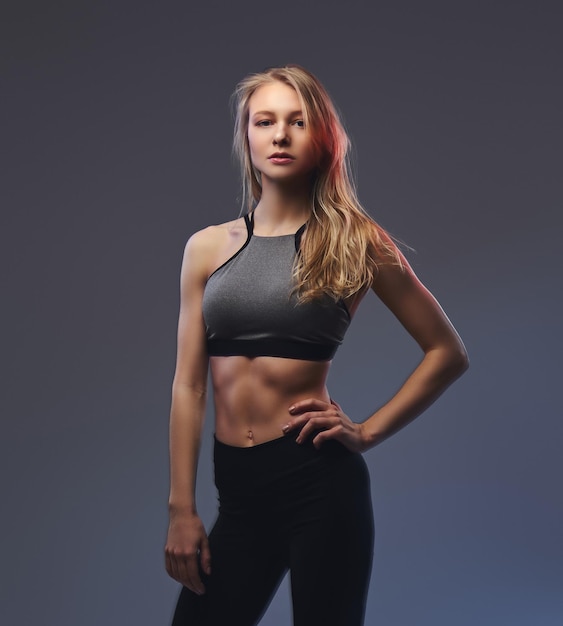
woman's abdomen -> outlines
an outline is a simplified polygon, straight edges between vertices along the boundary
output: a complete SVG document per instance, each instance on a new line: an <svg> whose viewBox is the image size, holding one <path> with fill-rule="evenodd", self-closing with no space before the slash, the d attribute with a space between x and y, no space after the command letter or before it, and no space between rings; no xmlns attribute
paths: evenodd
<svg viewBox="0 0 563 626"><path fill-rule="evenodd" d="M251 358L236 356L228 357L212 357L210 361L214 393L215 413L215 432L217 439L230 445L248 447L283 436L282 427L292 417L287 410L294 402L312 397L329 403L329 397L325 382L331 362L318 362L270 357L259 357Z"/></svg>

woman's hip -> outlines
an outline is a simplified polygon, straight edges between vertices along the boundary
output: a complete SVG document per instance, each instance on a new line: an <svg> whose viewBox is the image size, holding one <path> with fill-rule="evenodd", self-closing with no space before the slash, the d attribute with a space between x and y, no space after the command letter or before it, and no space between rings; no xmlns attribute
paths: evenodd
<svg viewBox="0 0 563 626"><path fill-rule="evenodd" d="M219 495L220 504L223 509L252 510L277 513L283 513L296 506L301 506L313 500L331 502L350 503L370 501L370 481L368 468L362 455L348 450L344 445L335 440L325 441L318 450L310 440L300 443L295 442L298 432L293 431L284 436L249 447L230 446L214 438L214 458L215 480Z"/></svg>

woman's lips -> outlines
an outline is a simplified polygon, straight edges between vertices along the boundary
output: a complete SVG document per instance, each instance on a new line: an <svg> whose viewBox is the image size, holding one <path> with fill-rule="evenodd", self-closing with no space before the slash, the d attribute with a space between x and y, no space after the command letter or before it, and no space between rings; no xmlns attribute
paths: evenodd
<svg viewBox="0 0 563 626"><path fill-rule="evenodd" d="M269 157L269 159L272 163L280 165L284 165L293 162L294 158L293 157L285 156L271 156L273 157Z"/></svg>

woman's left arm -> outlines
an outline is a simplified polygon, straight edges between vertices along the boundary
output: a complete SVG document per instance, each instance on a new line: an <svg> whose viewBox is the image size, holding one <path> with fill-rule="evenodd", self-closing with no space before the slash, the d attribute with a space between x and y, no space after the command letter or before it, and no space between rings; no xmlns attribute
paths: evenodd
<svg viewBox="0 0 563 626"><path fill-rule="evenodd" d="M364 451L378 444L411 422L439 397L467 368L469 363L466 351L462 341L438 302L417 277L405 259L404 268L388 265L381 265L371 288L397 318L425 353L423 359L394 396L384 405L362 423L353 423L336 403L329 405L313 399L295 403L289 412L296 417L289 422L286 432L299 425L303 426L298 440L303 440L317 429L322 429L312 440L317 447L325 440L335 438L354 451Z"/></svg>

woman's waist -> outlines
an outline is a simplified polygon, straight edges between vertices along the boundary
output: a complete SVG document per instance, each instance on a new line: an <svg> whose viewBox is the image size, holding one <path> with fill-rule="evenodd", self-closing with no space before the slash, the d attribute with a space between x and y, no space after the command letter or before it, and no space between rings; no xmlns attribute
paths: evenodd
<svg viewBox="0 0 563 626"><path fill-rule="evenodd" d="M217 439L225 444L233 446L246 447L256 446L283 436L283 427L292 417L288 409L297 401L312 398L330 402L327 387L307 389L300 393L288 394L256 385L239 385L236 389L216 390L214 395L215 413L215 431Z"/></svg>
<svg viewBox="0 0 563 626"><path fill-rule="evenodd" d="M351 452L337 440L326 441L318 450L310 440L302 443L296 443L297 431L292 431L286 435L247 447L229 445L223 442L216 432L214 438L214 466L215 482L223 505L234 499L248 506L263 506L266 499L275 500L285 494L297 501L301 495L307 497L311 486L318 485L319 480L330 488L333 475L340 472L343 462L349 462L357 457L362 461L361 455Z"/></svg>

